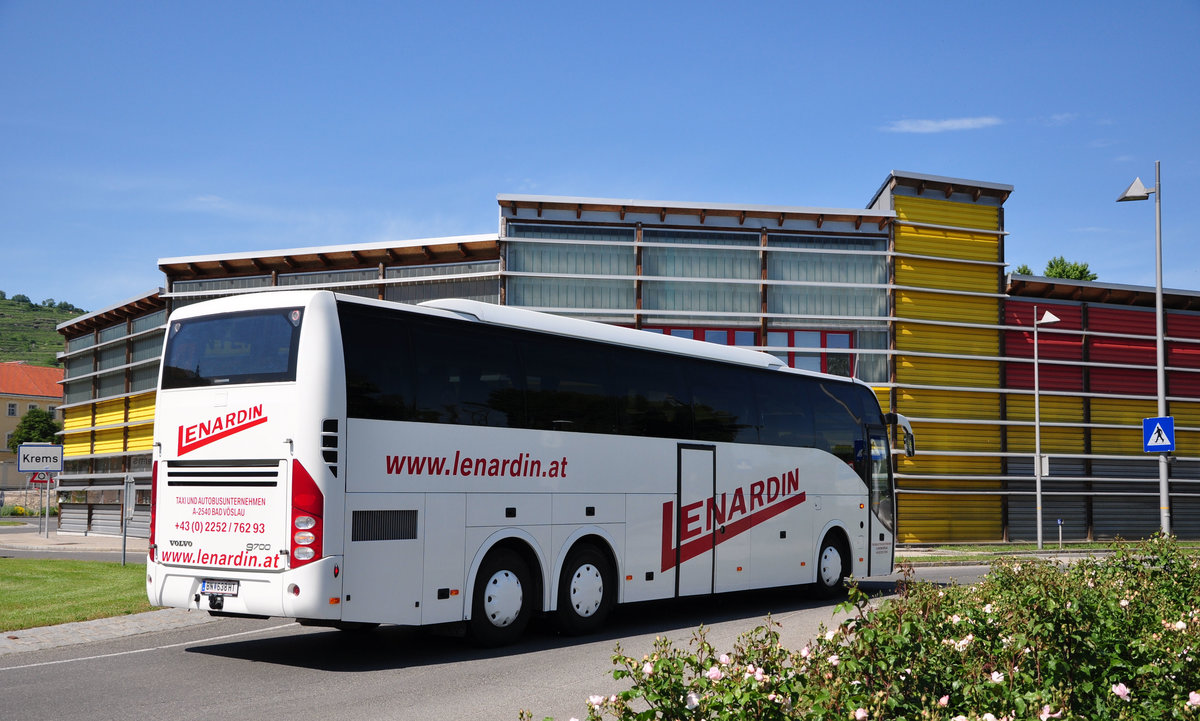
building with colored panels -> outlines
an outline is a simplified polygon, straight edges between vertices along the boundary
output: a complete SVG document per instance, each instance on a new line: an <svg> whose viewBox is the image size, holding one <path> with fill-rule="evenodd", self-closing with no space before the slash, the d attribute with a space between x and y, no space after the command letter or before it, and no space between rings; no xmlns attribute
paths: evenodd
<svg viewBox="0 0 1200 721"><path fill-rule="evenodd" d="M64 470L59 479L60 531L118 534L122 531L122 494L126 476L132 476L138 484L137 515L131 533L148 535L150 475L155 392L166 321L166 304L157 290L76 318L57 326L65 341L65 349L58 357L64 368L62 409Z"/></svg>
<svg viewBox="0 0 1200 721"><path fill-rule="evenodd" d="M1067 284L1005 275L1004 208L1011 186L893 171L863 209L677 202L499 194L499 228L495 234L160 259L166 289L155 297L170 308L226 294L310 287L406 302L448 297L465 297L771 352L792 366L859 377L873 386L884 408L901 412L915 423L919 455L897 461L900 542L995 541L1034 537L1032 345L1028 334L1032 302L1053 303L1064 320L1041 337L1043 452L1051 455L1044 505L1048 535L1062 516L1066 538L1146 535L1157 527L1157 488L1156 462L1140 451L1140 412L1154 407L1153 304L1143 289L1127 293L1115 286L1083 283L1065 296ZM107 482L101 469L132 468L149 470L149 454L136 443L142 430L131 414L133 399L153 398L139 382L117 398L99 392L100 379L117 369L96 365L85 377L68 372L68 395L78 393L70 423L68 457L81 463L75 481L94 489ZM1180 449L1200 431L1198 368L1200 314L1192 315L1183 294L1171 294L1172 410L1179 409ZM1173 467L1179 534L1200 534L1192 503L1189 461L1185 450ZM160 309L132 310L123 332L129 337L136 316L162 331ZM110 326L104 321L70 328L91 329L96 338ZM87 357L89 345L75 350L69 335L67 356ZM157 369L157 357L123 369Z"/></svg>

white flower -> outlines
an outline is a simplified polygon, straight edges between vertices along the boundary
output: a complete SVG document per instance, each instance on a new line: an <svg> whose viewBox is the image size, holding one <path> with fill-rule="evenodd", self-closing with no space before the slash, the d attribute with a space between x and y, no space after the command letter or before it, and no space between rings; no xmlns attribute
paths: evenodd
<svg viewBox="0 0 1200 721"><path fill-rule="evenodd" d="M652 662L647 661L644 665L642 669L643 674L647 675L651 675L653 673L654 669Z"/></svg>
<svg viewBox="0 0 1200 721"><path fill-rule="evenodd" d="M1129 603L1130 602L1126 599L1122 599L1119 603L1119 605L1123 608L1124 608L1128 607Z"/></svg>
<svg viewBox="0 0 1200 721"><path fill-rule="evenodd" d="M1050 713L1050 705L1044 705L1038 717L1040 721L1046 721L1050 718L1061 718L1062 714L1061 710L1055 713Z"/></svg>
<svg viewBox="0 0 1200 721"><path fill-rule="evenodd" d="M1192 691L1189 695L1187 703L1188 706L1200 706L1200 692Z"/></svg>
<svg viewBox="0 0 1200 721"><path fill-rule="evenodd" d="M807 659L811 652L809 645L804 645L800 651L801 658Z"/></svg>
<svg viewBox="0 0 1200 721"><path fill-rule="evenodd" d="M985 613L990 614L993 612L993 606L990 602L984 606L984 609Z"/></svg>
<svg viewBox="0 0 1200 721"><path fill-rule="evenodd" d="M957 614L954 614L951 618L952 624L956 625L961 621L961 617Z"/></svg>
<svg viewBox="0 0 1200 721"><path fill-rule="evenodd" d="M854 714L855 721L864 721L869 718L869 713L865 710L867 709L859 707Z"/></svg>
<svg viewBox="0 0 1200 721"><path fill-rule="evenodd" d="M1123 683L1117 683L1112 686L1111 689L1113 693L1123 700L1128 701L1130 696L1130 689Z"/></svg>
<svg viewBox="0 0 1200 721"><path fill-rule="evenodd" d="M718 660L721 665L725 666L730 665L731 661L730 657L726 654L721 654Z"/></svg>
<svg viewBox="0 0 1200 721"><path fill-rule="evenodd" d="M836 634L835 630L829 630L825 635L825 641L832 641Z"/></svg>
<svg viewBox="0 0 1200 721"><path fill-rule="evenodd" d="M827 658L831 665L836 666L839 664L840 660L837 654L832 655Z"/></svg>
<svg viewBox="0 0 1200 721"><path fill-rule="evenodd" d="M725 676L718 666L714 665L706 672L706 676L710 681L715 682L719 681Z"/></svg>
<svg viewBox="0 0 1200 721"><path fill-rule="evenodd" d="M1179 630L1181 631L1185 629L1187 624L1181 620L1175 623L1174 626L1175 630Z"/></svg>
<svg viewBox="0 0 1200 721"><path fill-rule="evenodd" d="M605 697L601 695L590 695L588 698L588 702L593 708L598 709L602 706L605 701Z"/></svg>
<svg viewBox="0 0 1200 721"><path fill-rule="evenodd" d="M1001 683L1004 681L1005 677L1003 673L998 671L993 671L990 678L993 683Z"/></svg>
<svg viewBox="0 0 1200 721"><path fill-rule="evenodd" d="M686 699L686 706L688 710L693 710L699 706L699 698L695 692L688 692Z"/></svg>

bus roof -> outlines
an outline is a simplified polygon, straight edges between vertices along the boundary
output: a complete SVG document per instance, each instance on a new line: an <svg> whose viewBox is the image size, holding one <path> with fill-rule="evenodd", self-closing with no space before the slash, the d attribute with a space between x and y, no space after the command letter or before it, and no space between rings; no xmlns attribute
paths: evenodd
<svg viewBox="0 0 1200 721"><path fill-rule="evenodd" d="M700 341L514 307L464 299L439 299L426 301L416 305L378 300L324 290L287 290L264 294L260 293L228 296L185 306L175 311L171 317L189 317L206 313L248 310L265 306L306 305L319 295L327 294L339 301L386 307L399 307L411 312L455 317L488 324L560 335L717 361L812 376L865 385L861 380L792 368L776 357L764 352Z"/></svg>

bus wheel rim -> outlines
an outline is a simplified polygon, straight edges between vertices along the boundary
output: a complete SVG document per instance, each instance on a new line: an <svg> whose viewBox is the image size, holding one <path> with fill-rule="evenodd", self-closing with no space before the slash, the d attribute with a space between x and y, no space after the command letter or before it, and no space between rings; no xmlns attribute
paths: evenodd
<svg viewBox="0 0 1200 721"><path fill-rule="evenodd" d="M832 587L838 584L841 580L842 568L842 560L839 550L834 546L830 545L825 547L822 552L820 567L821 578L824 585Z"/></svg>
<svg viewBox="0 0 1200 721"><path fill-rule="evenodd" d="M571 580L569 594L569 600L572 607L578 615L585 618L593 615L600 607L604 598L604 590L603 577L599 569L589 562L577 568Z"/></svg>
<svg viewBox="0 0 1200 721"><path fill-rule="evenodd" d="M493 574L486 585L483 605L485 613L492 625L502 628L510 625L517 619L521 612L523 605L523 590L519 579L516 574L508 570L500 570Z"/></svg>

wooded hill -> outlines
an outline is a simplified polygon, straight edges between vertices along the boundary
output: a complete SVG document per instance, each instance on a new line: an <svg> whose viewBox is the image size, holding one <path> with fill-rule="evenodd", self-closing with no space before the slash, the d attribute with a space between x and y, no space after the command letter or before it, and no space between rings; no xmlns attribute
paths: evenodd
<svg viewBox="0 0 1200 721"><path fill-rule="evenodd" d="M58 366L56 355L64 349L63 337L55 330L58 325L86 312L66 302L56 303L47 300L41 304L30 303L23 295L17 295L12 299L0 299L0 361L24 361L32 365Z"/></svg>

